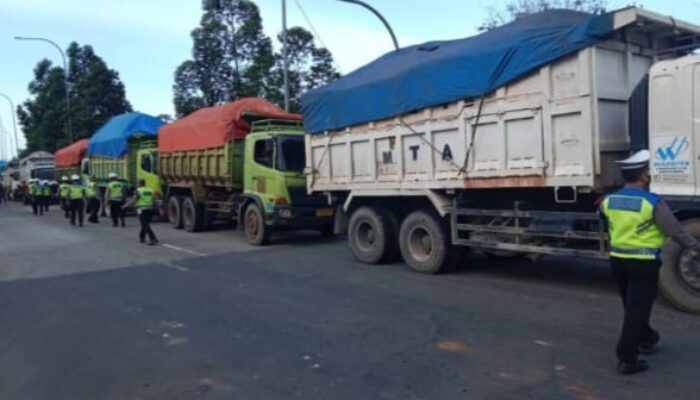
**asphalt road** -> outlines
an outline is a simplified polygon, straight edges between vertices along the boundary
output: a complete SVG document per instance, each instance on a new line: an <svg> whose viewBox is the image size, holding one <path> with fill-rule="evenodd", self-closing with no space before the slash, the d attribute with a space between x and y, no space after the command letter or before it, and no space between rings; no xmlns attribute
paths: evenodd
<svg viewBox="0 0 700 400"><path fill-rule="evenodd" d="M55 208L46 218L33 217L28 209L15 204L0 210L0 400L303 399L694 399L699 395L700 318L674 311L662 303L655 307L654 324L662 332L663 348L650 358L650 372L626 378L615 374L614 346L620 323L620 306L605 264L566 259L548 259L538 263L497 261L471 254L464 269L447 275L427 276L411 273L401 264L370 266L355 263L342 239L322 239L313 233L287 234L262 249L248 246L240 232L225 230L197 234L175 231L164 224L153 225L163 245L152 247L138 244L135 218L127 219L128 228L113 228L106 222L81 228L70 227Z"/></svg>

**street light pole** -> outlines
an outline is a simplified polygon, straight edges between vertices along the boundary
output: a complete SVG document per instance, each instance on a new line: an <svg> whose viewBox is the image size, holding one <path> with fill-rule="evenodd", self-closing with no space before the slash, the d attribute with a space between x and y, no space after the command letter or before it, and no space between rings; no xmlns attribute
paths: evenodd
<svg viewBox="0 0 700 400"><path fill-rule="evenodd" d="M11 98L7 95L3 93L0 93L0 97L4 98L9 102L11 109L12 120L13 126L15 143L16 151L16 156L19 157L20 150L19 149L19 145L17 129L16 116L15 117L16 110L13 102Z"/></svg>
<svg viewBox="0 0 700 400"><path fill-rule="evenodd" d="M399 45L396 37L391 27L385 18L374 8L370 5L362 1L358 0L337 0L344 2L358 5L363 7L367 9L372 12L375 16L379 18L384 25L390 35L394 45L395 50L399 50Z"/></svg>
<svg viewBox="0 0 700 400"><path fill-rule="evenodd" d="M68 115L68 138L71 143L73 141L72 122L70 97L69 72L67 58L62 48L52 40L44 38L32 37L23 37L15 36L14 39L19 40L36 41L40 41L48 43L54 47L58 50L62 57L65 76L64 77L64 81L66 93L66 99Z"/></svg>
<svg viewBox="0 0 700 400"><path fill-rule="evenodd" d="M288 63L287 40L287 19L286 4L286 0L282 0L282 41L283 69L284 103L284 107L285 111L289 111L289 92L288 69Z"/></svg>

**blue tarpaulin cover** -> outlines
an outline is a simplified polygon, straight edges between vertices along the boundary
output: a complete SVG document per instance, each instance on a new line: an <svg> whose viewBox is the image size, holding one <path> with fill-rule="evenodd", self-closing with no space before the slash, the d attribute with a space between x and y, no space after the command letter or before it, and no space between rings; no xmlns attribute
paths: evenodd
<svg viewBox="0 0 700 400"><path fill-rule="evenodd" d="M0 173L4 171L7 165L7 162L3 160L0 160Z"/></svg>
<svg viewBox="0 0 700 400"><path fill-rule="evenodd" d="M126 154L129 150L129 141L132 137L139 136L146 136L157 137L158 130L164 123L162 120L142 113L132 112L119 115L112 118L95 133L90 140L88 146L88 155L114 158L118 158Z"/></svg>
<svg viewBox="0 0 700 400"><path fill-rule="evenodd" d="M409 47L388 53L378 59L327 85L307 92L302 98L302 107L306 132L313 133L342 128L366 122L388 118L420 109L463 99L476 98L523 76L552 61L608 38L613 32L613 13L596 15L566 10L550 10L520 18L499 28L469 38L447 41L435 41Z"/></svg>

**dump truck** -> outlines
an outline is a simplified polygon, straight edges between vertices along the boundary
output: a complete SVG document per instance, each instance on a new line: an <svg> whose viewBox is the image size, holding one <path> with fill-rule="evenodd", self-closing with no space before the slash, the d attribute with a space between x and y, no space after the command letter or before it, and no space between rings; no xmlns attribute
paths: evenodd
<svg viewBox="0 0 700 400"><path fill-rule="evenodd" d="M700 46L700 26L632 7L600 15L554 10L521 18L500 28L467 39L427 43L398 50L326 86L310 91L302 99L306 135L307 185L310 193L324 194L345 217L349 244L355 258L364 263L379 263L401 257L413 271L433 274L464 263L465 250L480 250L496 257L558 255L606 259L609 239L597 208L602 196L622 186L621 176L614 163L641 148L651 150L652 191L661 194L690 233L700 238L700 106L700 56L689 55ZM660 290L677 309L700 313L700 262L670 239L664 246Z"/></svg>
<svg viewBox="0 0 700 400"><path fill-rule="evenodd" d="M219 106L202 109L161 128L158 136L160 176L166 186L165 201L168 218L173 227L193 232L205 229L217 220L229 221L244 230L248 241L255 246L268 243L272 231L283 229L313 229L332 235L334 212L322 196L311 196L306 193L306 181L304 173L304 134L299 115L286 113L278 107L262 99L247 98Z"/></svg>
<svg viewBox="0 0 700 400"><path fill-rule="evenodd" d="M120 179L126 183L129 194L137 187L138 179L145 179L147 187L151 188L160 197L163 192L162 184L159 178L157 169L158 163L157 138L158 130L164 123L161 119L141 113L133 112L119 115L112 118L99 129L90 139L88 144L87 161L89 174L96 177L101 195L105 192L109 173L116 173Z"/></svg>
<svg viewBox="0 0 700 400"><path fill-rule="evenodd" d="M63 176L70 178L73 175L79 175L84 184L89 177L89 161L86 156L89 139L82 139L56 151L54 155L55 171L55 180L60 181Z"/></svg>

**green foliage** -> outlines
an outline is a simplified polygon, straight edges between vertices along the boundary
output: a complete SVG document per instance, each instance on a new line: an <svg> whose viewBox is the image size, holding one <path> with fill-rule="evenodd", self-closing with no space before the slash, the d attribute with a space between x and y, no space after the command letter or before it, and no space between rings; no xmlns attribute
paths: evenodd
<svg viewBox="0 0 700 400"><path fill-rule="evenodd" d="M204 0L203 5L203 15L199 26L192 31L193 46L191 59L182 63L175 71L174 103L177 116L181 117L199 109L244 97L259 97L266 98L278 104L283 104L283 71L281 54L273 52L271 40L263 32L262 19L254 2L247 0ZM290 111L300 110L300 97L303 92L335 79L339 76L333 65L333 58L329 51L315 46L312 34L302 28L295 27L288 30L287 40L289 60Z"/></svg>
<svg viewBox="0 0 700 400"><path fill-rule="evenodd" d="M597 14L604 13L608 4L608 0L512 0L505 4L505 10L500 10L491 6L488 10L489 14L486 20L479 28L479 30L490 30L498 27L525 15L533 14L539 12L552 9L567 9Z"/></svg>
<svg viewBox="0 0 700 400"><path fill-rule="evenodd" d="M52 152L76 140L89 137L112 116L131 111L131 106L126 99L124 86L120 80L117 72L108 68L105 62L95 54L91 46L81 46L72 42L67 51L70 74L68 81L70 88L72 127L73 138L69 138L68 119L68 110L66 98L65 72L62 67L53 66L49 60L41 60L34 69L34 80L29 83L28 87L31 97L17 108L19 122L23 128L27 142L26 153L41 150Z"/></svg>

